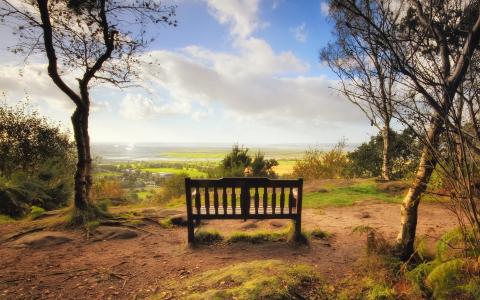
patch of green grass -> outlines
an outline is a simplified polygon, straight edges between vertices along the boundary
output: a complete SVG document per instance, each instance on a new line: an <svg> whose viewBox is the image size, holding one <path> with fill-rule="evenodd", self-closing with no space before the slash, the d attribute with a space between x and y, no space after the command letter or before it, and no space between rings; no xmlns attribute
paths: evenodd
<svg viewBox="0 0 480 300"><path fill-rule="evenodd" d="M237 299L241 300L252 299L324 299L319 296L325 296L324 286L322 281L316 273L309 267L305 265L292 265L284 263L278 260L260 260L235 264L230 266L215 270L207 271L193 276L184 283L180 285L174 281L172 289L176 291L183 291L187 294L181 298L192 299Z"/></svg>
<svg viewBox="0 0 480 300"><path fill-rule="evenodd" d="M303 199L303 206L306 208L319 208L327 206L348 206L352 205L356 202L364 200L375 200L390 203L400 203L402 198L401 196L390 195L377 189L376 183L372 180L357 182L349 186L333 187L328 190L328 192L313 192L304 194Z"/></svg>
<svg viewBox="0 0 480 300"><path fill-rule="evenodd" d="M208 175L207 174L196 169L192 168L181 168L183 169L175 168L169 168L166 167L162 168L141 168L140 170L144 171L145 172L157 173L178 174L186 173L189 176L193 178L200 178L205 177Z"/></svg>
<svg viewBox="0 0 480 300"><path fill-rule="evenodd" d="M227 241L232 243L239 242L258 243L267 242L282 241L286 241L288 237L288 231L277 232L261 231L254 232L235 232L228 237Z"/></svg>
<svg viewBox="0 0 480 300"><path fill-rule="evenodd" d="M279 175L283 175L290 174L293 172L293 168L296 162L295 160L291 160L281 159L282 160L278 160L279 165L274 167L274 171Z"/></svg>
<svg viewBox="0 0 480 300"><path fill-rule="evenodd" d="M202 244L211 244L222 241L223 240L223 236L221 236L219 232L214 230L198 230L195 234L195 243Z"/></svg>
<svg viewBox="0 0 480 300"><path fill-rule="evenodd" d="M100 179L110 177L118 177L122 175L120 172L97 172L99 173L94 173L93 175L95 179Z"/></svg>

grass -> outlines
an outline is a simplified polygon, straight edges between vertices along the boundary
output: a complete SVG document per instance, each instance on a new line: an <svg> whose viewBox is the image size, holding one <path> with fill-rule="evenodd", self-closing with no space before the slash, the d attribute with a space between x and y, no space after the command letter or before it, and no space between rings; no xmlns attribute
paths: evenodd
<svg viewBox="0 0 480 300"><path fill-rule="evenodd" d="M327 206L348 206L352 205L356 202L366 200L375 200L390 203L400 203L402 198L401 196L390 195L390 194L380 191L377 187L376 183L372 180L366 180L364 181L357 182L347 186L333 186L326 192L312 192L304 194L303 201L303 206L306 208L319 208Z"/></svg>
<svg viewBox="0 0 480 300"><path fill-rule="evenodd" d="M0 214L0 224L5 224L15 222L15 219L12 218L7 215Z"/></svg>
<svg viewBox="0 0 480 300"><path fill-rule="evenodd" d="M212 244L223 240L223 236L221 236L219 232L214 230L198 230L195 234L195 242L199 244Z"/></svg>
<svg viewBox="0 0 480 300"><path fill-rule="evenodd" d="M169 168L165 167L163 168L141 168L140 170L145 172L158 173L175 174L179 174L184 173L193 178L200 178L205 177L208 175L206 173L196 170L198 169L190 168L179 169L177 168Z"/></svg>
<svg viewBox="0 0 480 300"><path fill-rule="evenodd" d="M322 281L316 273L308 266L299 264L295 265L288 264L278 260L257 260L255 261L245 262L232 265L216 270L212 270L197 274L182 283L178 281L172 282L169 289L176 293L183 291L181 295L173 295L173 298L192 299L237 299L241 300L250 299L319 299L324 294ZM156 297L162 298L161 294Z"/></svg>
<svg viewBox="0 0 480 300"><path fill-rule="evenodd" d="M265 242L284 241L288 240L289 231L274 232L268 231L257 231L255 232L235 232L228 237L227 241L232 243L241 242L245 242L254 244L259 243Z"/></svg>

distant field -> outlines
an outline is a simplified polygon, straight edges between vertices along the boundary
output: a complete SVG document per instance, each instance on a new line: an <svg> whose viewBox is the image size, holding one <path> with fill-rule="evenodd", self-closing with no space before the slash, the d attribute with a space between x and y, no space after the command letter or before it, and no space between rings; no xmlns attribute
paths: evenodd
<svg viewBox="0 0 480 300"><path fill-rule="evenodd" d="M94 176L97 178L114 177L120 176L122 174L118 172L99 172L94 174Z"/></svg>
<svg viewBox="0 0 480 300"><path fill-rule="evenodd" d="M187 176L193 177L197 177L197 178L201 177L205 177L207 174L196 169L189 168L189 169L166 168L165 168L141 168L140 170L142 171L154 173L178 174L183 173L185 173L189 175Z"/></svg>

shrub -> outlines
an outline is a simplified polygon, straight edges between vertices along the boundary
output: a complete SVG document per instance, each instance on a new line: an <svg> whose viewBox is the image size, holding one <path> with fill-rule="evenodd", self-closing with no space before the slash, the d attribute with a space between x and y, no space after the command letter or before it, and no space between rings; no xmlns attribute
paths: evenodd
<svg viewBox="0 0 480 300"><path fill-rule="evenodd" d="M297 160L293 168L293 176L300 177L309 180L309 179L338 178L342 177L348 162L346 154L344 150L345 145L344 142L340 142L331 150L327 151L323 151L315 148L307 150L301 160Z"/></svg>

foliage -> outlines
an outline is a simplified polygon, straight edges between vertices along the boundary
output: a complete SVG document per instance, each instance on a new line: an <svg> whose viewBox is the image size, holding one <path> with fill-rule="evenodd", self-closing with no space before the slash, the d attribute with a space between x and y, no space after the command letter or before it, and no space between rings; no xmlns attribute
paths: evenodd
<svg viewBox="0 0 480 300"><path fill-rule="evenodd" d="M21 217L28 213L33 205L49 210L67 205L72 195L72 176L69 170L59 162L46 161L39 169L39 171L27 174L21 171L11 174L10 178L0 177L0 212L15 217Z"/></svg>
<svg viewBox="0 0 480 300"><path fill-rule="evenodd" d="M274 169L278 165L278 161L274 159L265 159L265 155L260 151L257 152L253 158L249 155L249 149L235 144L232 148L231 152L226 155L221 162L219 168L215 170L210 170L209 177L242 177L246 176L263 177L276 177Z"/></svg>
<svg viewBox="0 0 480 300"><path fill-rule="evenodd" d="M30 172L38 172L44 164L46 158L54 158L66 167L71 167L74 156L74 147L67 134L63 131L59 125L50 123L47 119L39 115L38 111L31 108L27 102L20 103L15 106L8 106L5 101L0 104L0 176L9 177L14 173L19 171Z"/></svg>
<svg viewBox="0 0 480 300"><path fill-rule="evenodd" d="M115 180L107 180L103 179L95 182L91 192L91 199L94 201L109 200L118 204L124 202L126 198L126 193L122 187L119 181Z"/></svg>
<svg viewBox="0 0 480 300"><path fill-rule="evenodd" d="M393 131L390 132L390 145L389 150L391 179L401 179L407 177L414 172L419 160L420 146L413 132L409 129L406 129L400 133ZM372 137L368 143L363 143L353 151L347 154L349 162L346 172L347 175L353 177L363 177L367 178L374 177L379 177L381 174L382 164L383 138L381 134Z"/></svg>
<svg viewBox="0 0 480 300"><path fill-rule="evenodd" d="M323 151L316 148L310 149L305 152L301 160L297 160L293 169L293 175L297 177L301 177L308 180L311 179L334 178L340 178L344 175L344 171L348 162L346 154L344 150L345 144L344 142L340 142L332 149L328 151Z"/></svg>
<svg viewBox="0 0 480 300"><path fill-rule="evenodd" d="M181 174L176 174L168 177L163 183L162 187L164 187L159 191L155 192L152 198L155 201L159 203L166 203L171 200L179 197L185 194L185 179L189 175L185 173L179 173Z"/></svg>

